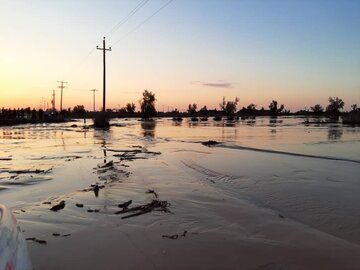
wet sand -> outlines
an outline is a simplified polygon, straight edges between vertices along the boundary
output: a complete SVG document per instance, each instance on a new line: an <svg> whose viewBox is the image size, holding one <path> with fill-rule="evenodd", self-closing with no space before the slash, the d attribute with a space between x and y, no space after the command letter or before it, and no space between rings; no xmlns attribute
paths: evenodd
<svg viewBox="0 0 360 270"><path fill-rule="evenodd" d="M360 160L356 153L332 155L332 149L322 148L330 139L301 142L322 149L314 158L312 150L301 152L292 150L303 148L291 138L283 144L292 135L280 133L284 126L277 127L278 137L272 138L271 126L247 127L192 126L185 123L181 126L159 121L155 127L142 125L136 122L129 123L124 127L113 127L108 131L89 131L85 133L81 128L64 129L62 133L53 134L52 127L34 134L43 138L40 142L25 135L20 147L7 141L2 146L6 157L11 156L12 160L2 160L0 187L2 202L11 206L27 238L45 240L46 244L28 241L29 250L36 269L233 269L357 269L360 264L360 220L357 213L360 207L358 202L360 169L357 163L345 159ZM132 200L129 208L147 204L156 198L149 190L154 190L161 200L170 203L169 212L154 210L141 215L123 219L126 213L116 214L121 209L118 205ZM342 128L344 135L338 144L358 146L359 134L357 129L348 135ZM265 140L258 140L258 144L239 142L237 136L250 139L254 128ZM208 139L215 139L224 142L211 148L199 143ZM49 210L63 200L66 207L57 211ZM23 174L15 173L19 168L33 171ZM301 129L307 134L303 127L295 125L287 129ZM266 140L275 140L265 149ZM274 153L273 150L298 154ZM250 149L237 149L236 145L244 146ZM23 185L8 184L18 181ZM251 147L266 151L253 151ZM244 134L234 135L235 130ZM321 134L317 133L312 137L317 138ZM29 151L24 151L24 146L29 147ZM325 127L323 133L329 130Z"/></svg>

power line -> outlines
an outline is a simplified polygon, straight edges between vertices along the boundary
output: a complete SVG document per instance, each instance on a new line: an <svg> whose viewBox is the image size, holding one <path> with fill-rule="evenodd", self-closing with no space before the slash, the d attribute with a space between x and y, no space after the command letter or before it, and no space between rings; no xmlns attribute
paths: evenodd
<svg viewBox="0 0 360 270"><path fill-rule="evenodd" d="M114 26L112 30L108 32L107 36L109 36L113 34L115 32L124 24L134 15L150 0L142 0L133 10L118 23Z"/></svg>
<svg viewBox="0 0 360 270"><path fill-rule="evenodd" d="M111 35L115 32L124 24L134 15L150 0L141 0L137 6L132 10L121 20L109 31L107 36ZM94 48L80 61L79 66L80 66L85 63L88 58L94 53L96 49Z"/></svg>
<svg viewBox="0 0 360 270"><path fill-rule="evenodd" d="M163 9L169 5L174 0L170 0L167 2L139 24L134 28L130 31L124 35L118 40L113 44L115 45L131 34L136 31L143 25L150 20L158 13ZM134 15L150 0L141 0L137 6L132 10L130 11L128 15L123 18L119 23L115 25L111 31L108 33L113 33L124 24ZM77 69L87 61L90 56L94 53L96 49L94 48L95 49L91 49L89 53L79 62L79 66L74 69Z"/></svg>
<svg viewBox="0 0 360 270"><path fill-rule="evenodd" d="M143 25L150 20L163 9L169 5L174 0L170 0L158 9L151 15L144 20L134 28L123 36L113 44L113 47L118 43L131 34L137 30Z"/></svg>
<svg viewBox="0 0 360 270"><path fill-rule="evenodd" d="M79 65L82 65L87 59L89 57L94 53L96 49L94 48L80 61Z"/></svg>

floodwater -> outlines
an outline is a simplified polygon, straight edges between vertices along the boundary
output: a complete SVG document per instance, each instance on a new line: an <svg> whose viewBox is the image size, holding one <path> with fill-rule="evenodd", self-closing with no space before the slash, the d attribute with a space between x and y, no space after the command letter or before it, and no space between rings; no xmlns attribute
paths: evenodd
<svg viewBox="0 0 360 270"><path fill-rule="evenodd" d="M28 240L28 246L35 269L117 269L121 266L127 269L284 269L359 269L360 260L360 128L338 124L304 124L304 118L282 117L275 119L259 117L255 120L192 122L188 121L174 122L169 119L158 119L153 122L141 122L136 119L113 119L109 131L86 128L81 120L62 124L27 125L0 128L0 202L10 207L17 218L26 237L45 240L46 244ZM123 213L118 214L119 204L132 200L131 206L145 205L154 199L169 202L168 212L159 209L128 218ZM50 211L51 207L64 200L65 208L58 211ZM221 143L210 147L200 144L210 139ZM100 187L98 191L94 190L94 185ZM155 191L157 198L149 190Z"/></svg>

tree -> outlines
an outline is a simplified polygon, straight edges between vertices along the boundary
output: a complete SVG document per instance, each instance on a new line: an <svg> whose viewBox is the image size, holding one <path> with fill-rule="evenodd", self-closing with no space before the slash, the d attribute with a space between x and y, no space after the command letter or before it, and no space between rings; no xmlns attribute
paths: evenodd
<svg viewBox="0 0 360 270"><path fill-rule="evenodd" d="M77 105L73 108L73 112L74 114L83 115L87 112L86 111L84 107L84 105Z"/></svg>
<svg viewBox="0 0 360 270"><path fill-rule="evenodd" d="M358 109L358 108L357 104L353 104L352 106L351 104L352 111L357 111Z"/></svg>
<svg viewBox="0 0 360 270"><path fill-rule="evenodd" d="M319 104L314 105L312 108L311 106L311 110L315 113L314 114L318 115L322 114L324 110L322 106Z"/></svg>
<svg viewBox="0 0 360 270"><path fill-rule="evenodd" d="M201 116L208 116L209 113L206 105L200 109L199 112Z"/></svg>
<svg viewBox="0 0 360 270"><path fill-rule="evenodd" d="M256 105L253 103L252 103L247 106L247 110L251 111L255 111L257 106L258 105Z"/></svg>
<svg viewBox="0 0 360 270"><path fill-rule="evenodd" d="M176 107L171 113L175 115L179 115L180 113L178 109Z"/></svg>
<svg viewBox="0 0 360 270"><path fill-rule="evenodd" d="M269 107L270 111L270 112L272 116L276 116L284 110L284 105L282 104L279 109L278 106L278 102L274 100L270 103Z"/></svg>
<svg viewBox="0 0 360 270"><path fill-rule="evenodd" d="M342 99L340 99L337 97L329 97L328 102L329 100L329 105L327 106L326 111L330 116L337 117L340 115L340 110L343 109L343 108L345 104Z"/></svg>
<svg viewBox="0 0 360 270"><path fill-rule="evenodd" d="M188 106L188 110L187 110L189 114L196 114L197 110L197 104L193 103L195 104L189 104Z"/></svg>
<svg viewBox="0 0 360 270"><path fill-rule="evenodd" d="M219 104L221 109L223 110L226 116L233 116L237 109L237 105L239 101L239 99L237 96L234 101L226 101L225 97L223 97L223 99L222 103Z"/></svg>
<svg viewBox="0 0 360 270"><path fill-rule="evenodd" d="M154 95L151 91L145 90L144 90L143 94L143 98L139 101L140 103L142 118L144 119L148 119L156 115L155 102L156 101L155 94Z"/></svg>
<svg viewBox="0 0 360 270"><path fill-rule="evenodd" d="M135 113L136 105L133 103L127 103L126 108L125 108L127 113L131 115L133 115Z"/></svg>

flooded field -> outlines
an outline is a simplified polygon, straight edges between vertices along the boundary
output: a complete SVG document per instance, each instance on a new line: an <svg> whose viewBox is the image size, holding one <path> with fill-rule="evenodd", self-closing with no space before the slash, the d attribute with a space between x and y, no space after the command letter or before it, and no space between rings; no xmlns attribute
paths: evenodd
<svg viewBox="0 0 360 270"><path fill-rule="evenodd" d="M18 220L26 238L33 263L36 269L152 269L320 269L359 269L360 260L360 128L338 124L304 124L305 118L281 117L274 119L259 117L255 120L192 122L186 120L177 123L169 119L158 119L152 122L141 122L136 119L112 120L110 130L98 130L86 127L81 120L60 124L28 125L0 128L0 202L10 207ZM218 142L213 145L201 144L210 140Z"/></svg>

